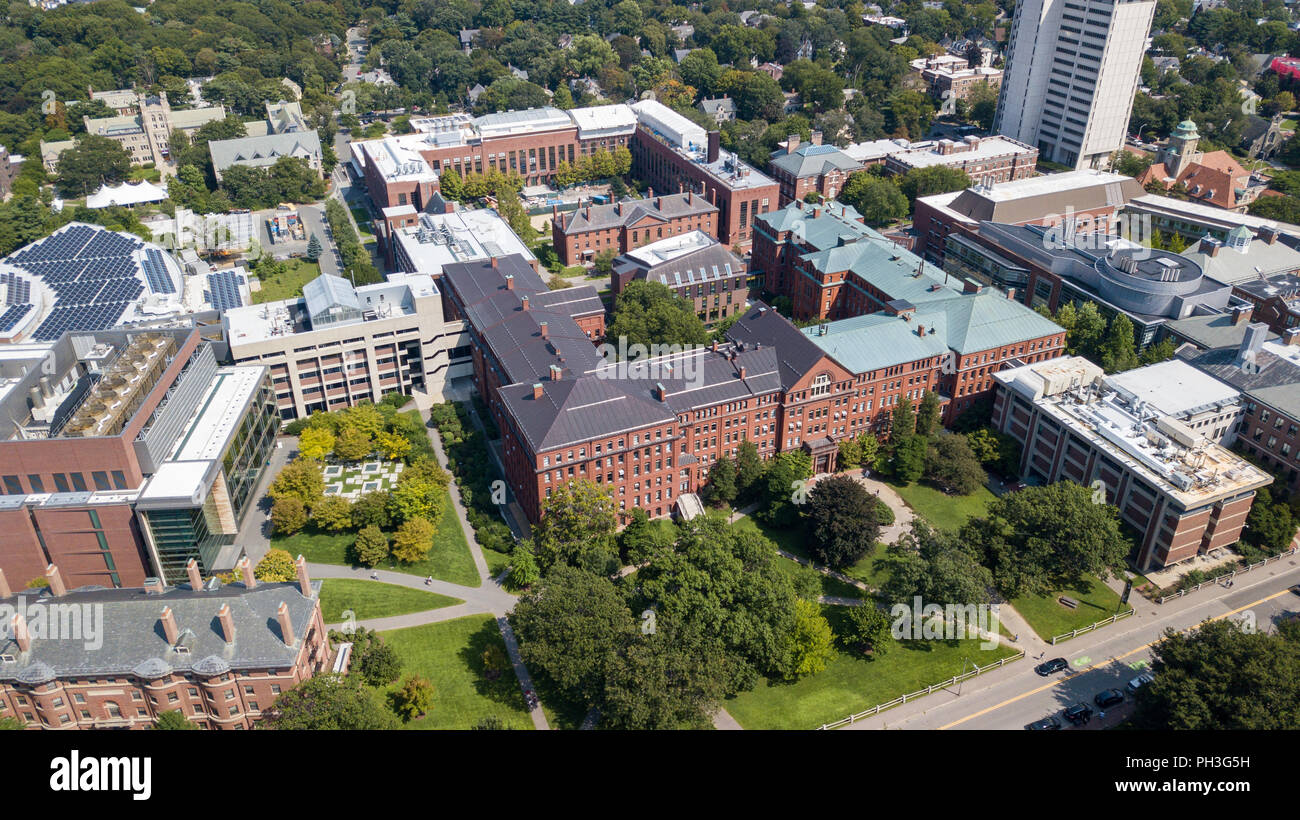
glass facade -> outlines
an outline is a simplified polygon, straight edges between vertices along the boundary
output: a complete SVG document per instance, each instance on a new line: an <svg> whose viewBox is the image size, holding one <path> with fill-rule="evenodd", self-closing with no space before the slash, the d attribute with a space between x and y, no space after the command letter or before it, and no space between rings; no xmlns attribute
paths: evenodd
<svg viewBox="0 0 1300 820"><path fill-rule="evenodd" d="M201 507L193 508L143 510L142 514L152 536L167 584L185 582L187 562L192 558L196 559L202 572L207 575L222 549L236 542L238 527L253 499L253 493L273 449L280 424L270 380L263 380L220 459L221 469Z"/></svg>

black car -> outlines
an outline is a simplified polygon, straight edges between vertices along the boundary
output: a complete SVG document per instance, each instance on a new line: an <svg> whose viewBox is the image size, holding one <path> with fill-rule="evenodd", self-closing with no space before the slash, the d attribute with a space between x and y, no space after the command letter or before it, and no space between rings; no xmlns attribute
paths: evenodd
<svg viewBox="0 0 1300 820"><path fill-rule="evenodd" d="M1105 709L1122 703L1125 699L1122 691L1118 689L1108 689L1096 695L1094 701L1099 708Z"/></svg>
<svg viewBox="0 0 1300 820"><path fill-rule="evenodd" d="M1035 672L1041 676L1047 676L1057 672L1068 668L1068 662L1063 658L1054 658L1043 663L1035 667Z"/></svg>
<svg viewBox="0 0 1300 820"><path fill-rule="evenodd" d="M1057 730L1061 729L1061 724L1059 720L1056 716L1052 715L1040 720L1034 722L1025 727L1029 730Z"/></svg>
<svg viewBox="0 0 1300 820"><path fill-rule="evenodd" d="M1290 591L1300 596L1300 583L1291 587Z"/></svg>
<svg viewBox="0 0 1300 820"><path fill-rule="evenodd" d="M1074 705L1066 708L1062 713L1066 719L1076 726L1087 724L1090 720L1093 714L1093 709L1085 703L1078 703Z"/></svg>

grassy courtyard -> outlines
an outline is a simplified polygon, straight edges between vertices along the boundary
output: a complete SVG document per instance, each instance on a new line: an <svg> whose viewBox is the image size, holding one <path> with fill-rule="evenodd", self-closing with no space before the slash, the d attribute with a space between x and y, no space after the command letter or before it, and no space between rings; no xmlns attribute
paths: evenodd
<svg viewBox="0 0 1300 820"><path fill-rule="evenodd" d="M284 259L285 271L274 276L259 277L260 289L251 294L253 303L257 304L299 297L305 284L320 275L320 264L301 258Z"/></svg>
<svg viewBox="0 0 1300 820"><path fill-rule="evenodd" d="M322 614L326 623L338 623L344 621L343 611L351 610L357 620L387 617L442 608L463 602L457 599L422 590L391 584L359 579L325 579L322 584L321 599Z"/></svg>
<svg viewBox="0 0 1300 820"><path fill-rule="evenodd" d="M434 537L434 545L424 560L410 564L398 563L390 559L380 564L378 568L421 576L432 576L438 579L475 588L481 584L466 540L457 518L449 494L443 493L440 500L441 514ZM347 552L357 537L354 532L330 533L305 531L289 536L275 536L271 546L287 550L293 557L301 553L310 562L344 565L351 565Z"/></svg>
<svg viewBox="0 0 1300 820"><path fill-rule="evenodd" d="M802 578L804 583L820 585L821 595L856 598L865 598L865 591L791 560L778 556L777 568L792 578L798 588ZM736 520L735 525L738 529L756 531L773 541L781 549L805 559L811 558L803 544L803 533L799 528L786 530L774 528L749 516Z"/></svg>
<svg viewBox="0 0 1300 820"><path fill-rule="evenodd" d="M341 495L353 500L369 492L384 492L394 490L404 466L401 462L368 461L363 463L331 464L324 467L325 495Z"/></svg>
<svg viewBox="0 0 1300 820"><path fill-rule="evenodd" d="M495 680L488 680L481 657L488 647L495 644L504 651L504 642L492 615L475 615L439 623L382 632L383 640L396 651L402 663L402 679L410 675L420 675L432 683L434 706L425 716L404 724L408 729L472 729L484 718L496 716L510 729L533 729L517 678L508 668ZM385 696L400 685L400 681L382 690Z"/></svg>
<svg viewBox="0 0 1300 820"><path fill-rule="evenodd" d="M984 515L988 506L996 497L984 486L980 486L973 494L966 496L949 495L925 483L916 482L906 486L901 486L890 481L890 485L916 514L924 518L935 528L951 532L957 530L970 518Z"/></svg>
<svg viewBox="0 0 1300 820"><path fill-rule="evenodd" d="M1076 588L1056 591L1048 595L1019 597L1011 601L1012 606L1031 626L1038 635L1045 640L1089 625L1109 617L1116 613L1120 596L1112 589L1094 577L1090 577ZM1059 603L1058 598L1062 594L1078 600L1078 608L1071 609ZM1126 605L1118 610L1125 611L1131 608Z"/></svg>
<svg viewBox="0 0 1300 820"><path fill-rule="evenodd" d="M971 668L971 663L983 666L1014 654L1013 650L1001 645L992 650L981 649L978 640L912 641L893 644L878 657L872 658L838 649L834 657L822 672L793 683L763 679L752 691L742 693L723 703L724 707L745 729L809 730L942 681ZM836 607L822 607L834 629L840 616Z"/></svg>

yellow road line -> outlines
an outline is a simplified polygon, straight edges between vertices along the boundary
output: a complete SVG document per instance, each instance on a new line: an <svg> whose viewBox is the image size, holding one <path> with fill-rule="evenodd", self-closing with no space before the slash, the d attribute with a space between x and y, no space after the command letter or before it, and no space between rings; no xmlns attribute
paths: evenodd
<svg viewBox="0 0 1300 820"><path fill-rule="evenodd" d="M1030 696L1052 688L1095 669L1123 659L1147 649L1163 639L1157 639L1125 653L1091 665L1069 675L1037 688L1021 694L940 727L937 730L946 730ZM1284 590L1233 610L1208 619L1212 621L1226 618L1281 596L1288 594L1289 590ZM1196 627L1190 627L1182 631L1187 632Z"/></svg>

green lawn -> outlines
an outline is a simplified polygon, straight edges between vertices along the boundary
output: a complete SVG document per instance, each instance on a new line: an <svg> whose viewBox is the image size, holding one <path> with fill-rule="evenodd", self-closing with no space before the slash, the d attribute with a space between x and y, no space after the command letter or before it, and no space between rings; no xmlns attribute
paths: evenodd
<svg viewBox="0 0 1300 820"><path fill-rule="evenodd" d="M302 295L303 286L321 274L319 264L302 258L292 258L283 261L287 268L284 274L265 278L259 277L261 289L252 293L252 300L256 304L294 298Z"/></svg>
<svg viewBox="0 0 1300 820"><path fill-rule="evenodd" d="M886 555L887 545L878 542L874 545L873 550L844 572L848 576L864 582L873 589L878 589L888 580L889 572L885 565L884 559Z"/></svg>
<svg viewBox="0 0 1300 820"><path fill-rule="evenodd" d="M405 724L409 729L472 729L483 718L496 715L510 729L533 729L518 681L509 668L495 680L487 680L482 661L483 650L494 644L504 649L504 643L492 615L475 615L439 623L383 632L382 637L398 654L402 663L402 676L419 675L429 680L434 690L434 706L425 716ZM400 681L384 689L385 695L398 687Z"/></svg>
<svg viewBox="0 0 1300 820"><path fill-rule="evenodd" d="M1031 626L1039 636L1045 640L1086 626L1109 617L1115 613L1119 604L1119 594L1092 576L1078 588L1057 591L1049 595L1020 597L1011 601L1012 606ZM1062 593L1079 601L1079 606L1073 610L1062 605L1057 600ZM1126 606L1120 612L1131 608Z"/></svg>
<svg viewBox="0 0 1300 820"><path fill-rule="evenodd" d="M321 600L322 614L327 624L343 622L345 610L351 610L357 620L387 617L442 608L463 602L457 599L418 589L361 579L325 579L322 585Z"/></svg>
<svg viewBox="0 0 1300 820"><path fill-rule="evenodd" d="M949 495L927 484L918 482L904 487L890 482L890 486L897 492L914 512L923 517L936 528L948 531L956 531L971 517L982 516L995 497L984 485L968 496Z"/></svg>
<svg viewBox="0 0 1300 820"><path fill-rule="evenodd" d="M438 579L466 586L477 587L481 584L466 540L448 494L443 494L441 501L442 514L435 534L434 545L424 560L410 564L403 564L390 560L381 563L378 568L420 576L430 575ZM356 533L321 533L304 531L291 536L273 537L271 546L287 550L292 557L301 554L310 562L344 565L352 565L347 557L349 548L355 540Z"/></svg>
<svg viewBox="0 0 1300 820"><path fill-rule="evenodd" d="M371 218L364 208L354 207L350 210L357 224L358 229L361 236L374 236L370 226Z"/></svg>
<svg viewBox="0 0 1300 820"><path fill-rule="evenodd" d="M839 650L823 672L795 682L761 680L754 690L742 693L724 703L725 709L746 729L810 730L950 678L974 663L983 666L1016 653L1002 645L992 650L982 650L978 640L955 641L911 641L894 644L878 657L872 658ZM822 607L834 628L840 616L835 607Z"/></svg>

